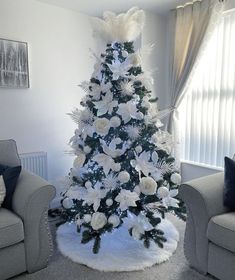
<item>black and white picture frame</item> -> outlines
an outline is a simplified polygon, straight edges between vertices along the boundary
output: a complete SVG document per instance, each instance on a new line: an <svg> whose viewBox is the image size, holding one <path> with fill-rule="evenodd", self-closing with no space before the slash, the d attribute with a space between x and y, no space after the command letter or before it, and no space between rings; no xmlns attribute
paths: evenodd
<svg viewBox="0 0 235 280"><path fill-rule="evenodd" d="M28 46L26 42L22 42L10 40L2 39L0 37L0 87L5 88L29 88L29 80L28 59Z"/></svg>

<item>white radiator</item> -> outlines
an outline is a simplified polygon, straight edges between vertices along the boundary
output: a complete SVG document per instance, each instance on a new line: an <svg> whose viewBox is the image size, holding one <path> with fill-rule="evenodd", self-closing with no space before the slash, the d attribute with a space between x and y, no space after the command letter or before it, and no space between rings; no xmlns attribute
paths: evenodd
<svg viewBox="0 0 235 280"><path fill-rule="evenodd" d="M21 160L22 167L28 171L34 173L47 180L48 178L47 158L47 153L45 152L35 152L31 153L23 153L19 155Z"/></svg>

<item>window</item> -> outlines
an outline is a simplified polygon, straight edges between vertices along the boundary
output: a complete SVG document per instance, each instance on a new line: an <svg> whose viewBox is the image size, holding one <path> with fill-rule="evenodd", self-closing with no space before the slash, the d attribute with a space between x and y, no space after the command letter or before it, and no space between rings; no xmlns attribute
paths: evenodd
<svg viewBox="0 0 235 280"><path fill-rule="evenodd" d="M202 55L189 87L179 108L181 148L181 159L193 162L206 164L214 166L223 167L224 155L231 156L235 153L235 12L232 11L225 14L211 36Z"/></svg>

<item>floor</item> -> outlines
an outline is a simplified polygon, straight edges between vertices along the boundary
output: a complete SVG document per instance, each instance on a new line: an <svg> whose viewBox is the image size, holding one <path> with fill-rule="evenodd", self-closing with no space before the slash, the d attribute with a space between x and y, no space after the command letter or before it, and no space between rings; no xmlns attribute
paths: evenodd
<svg viewBox="0 0 235 280"><path fill-rule="evenodd" d="M67 258L63 257L57 249L55 244L54 254L47 268L33 274L23 274L17 277L11 279L18 280L76 280L114 280L167 280L210 280L215 279L209 276L203 276L189 267L183 253L183 237L185 226L184 222L180 221L175 217L171 217L171 219L176 226L180 233L181 238L177 249L174 255L170 259L170 260L162 264L154 266L143 271L115 273L106 273L91 269L85 266L73 262ZM53 226L52 227L53 236L55 236L55 230Z"/></svg>

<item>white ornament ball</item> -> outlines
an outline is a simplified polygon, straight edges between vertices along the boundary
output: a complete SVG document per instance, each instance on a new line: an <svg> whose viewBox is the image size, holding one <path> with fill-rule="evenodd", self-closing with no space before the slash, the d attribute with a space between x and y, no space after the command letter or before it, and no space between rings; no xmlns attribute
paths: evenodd
<svg viewBox="0 0 235 280"><path fill-rule="evenodd" d="M153 178L149 177L142 177L140 180L140 185L139 183L140 190L143 194L148 195L154 195L156 193L157 189L157 184Z"/></svg>
<svg viewBox="0 0 235 280"><path fill-rule="evenodd" d="M89 154L90 153L92 149L88 146L84 146L84 148L83 149L86 154Z"/></svg>
<svg viewBox="0 0 235 280"><path fill-rule="evenodd" d="M121 121L119 117L115 116L111 118L110 121L110 126L115 128L120 126L121 125Z"/></svg>
<svg viewBox="0 0 235 280"><path fill-rule="evenodd" d="M90 181L86 181L85 186L87 188L91 188L92 187L92 183Z"/></svg>
<svg viewBox="0 0 235 280"><path fill-rule="evenodd" d="M121 166L120 163L115 163L114 167L114 171L118 172L119 171L121 170Z"/></svg>
<svg viewBox="0 0 235 280"><path fill-rule="evenodd" d="M135 147L135 151L138 153L141 153L142 151L142 146L139 145Z"/></svg>
<svg viewBox="0 0 235 280"><path fill-rule="evenodd" d="M104 213L100 212L97 212L93 214L91 220L91 225L94 230L98 230L102 228L106 225L107 221L107 219Z"/></svg>
<svg viewBox="0 0 235 280"><path fill-rule="evenodd" d="M120 220L118 216L116 215L111 215L108 219L108 223L113 225L113 227L117 227L120 223Z"/></svg>
<svg viewBox="0 0 235 280"><path fill-rule="evenodd" d="M130 174L126 171L121 171L118 176L118 181L119 179L120 183L124 183L123 184L128 182L130 179Z"/></svg>
<svg viewBox="0 0 235 280"><path fill-rule="evenodd" d="M166 187L163 186L159 188L157 192L158 197L161 199L166 198L169 194L169 189Z"/></svg>
<svg viewBox="0 0 235 280"><path fill-rule="evenodd" d="M69 198L65 198L62 202L62 204L65 209L69 209L73 207L74 205L72 199Z"/></svg>
<svg viewBox="0 0 235 280"><path fill-rule="evenodd" d="M181 183L181 175L177 173L173 173L170 178L171 182L177 185Z"/></svg>
<svg viewBox="0 0 235 280"><path fill-rule="evenodd" d="M89 223L91 220L91 215L89 214L85 214L83 218L84 220L84 222Z"/></svg>
<svg viewBox="0 0 235 280"><path fill-rule="evenodd" d="M106 202L107 207L108 206L112 206L113 202L113 200L111 199L107 199Z"/></svg>
<svg viewBox="0 0 235 280"><path fill-rule="evenodd" d="M128 52L124 50L123 52L122 50L122 55L125 59L128 55Z"/></svg>

